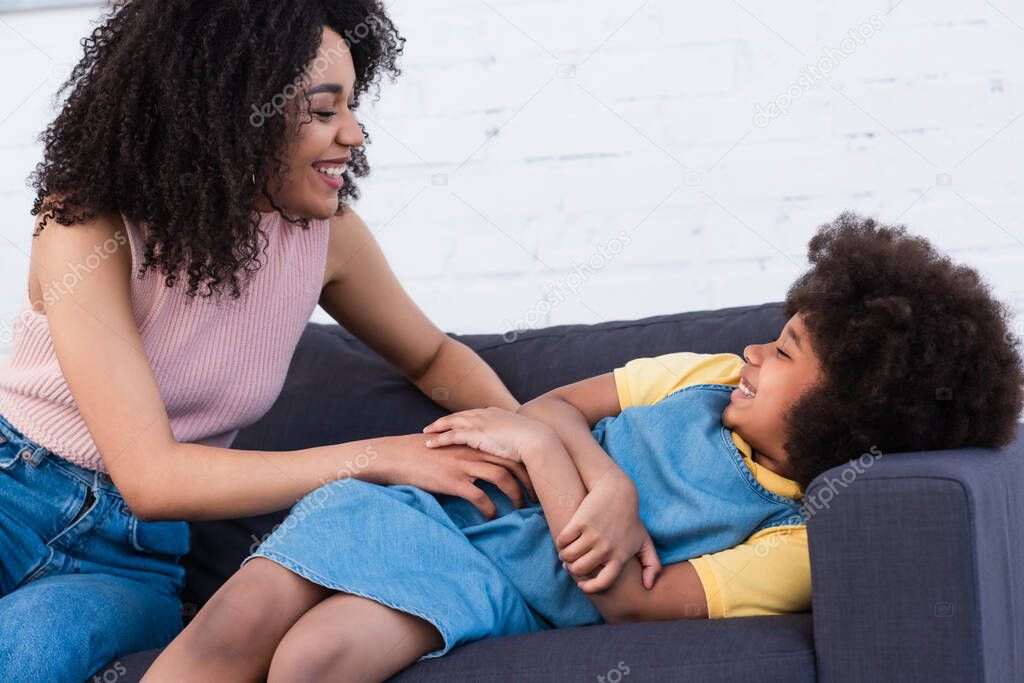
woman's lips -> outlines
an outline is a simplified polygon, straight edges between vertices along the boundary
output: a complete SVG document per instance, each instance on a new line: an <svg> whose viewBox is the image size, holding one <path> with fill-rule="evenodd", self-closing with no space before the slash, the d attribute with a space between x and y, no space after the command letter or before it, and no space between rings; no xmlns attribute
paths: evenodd
<svg viewBox="0 0 1024 683"><path fill-rule="evenodd" d="M327 164L319 163L314 164L314 169L319 177L330 187L334 190L340 189L344 184L343 174L347 167L345 164Z"/></svg>

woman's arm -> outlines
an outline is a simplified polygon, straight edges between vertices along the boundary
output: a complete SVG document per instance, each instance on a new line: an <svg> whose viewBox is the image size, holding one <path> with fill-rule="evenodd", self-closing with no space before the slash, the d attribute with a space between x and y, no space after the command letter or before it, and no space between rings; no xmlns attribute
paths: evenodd
<svg viewBox="0 0 1024 683"><path fill-rule="evenodd" d="M451 411L492 406L515 410L519 404L490 367L474 351L444 334L428 319L407 294L395 276L370 230L354 211L348 209L332 219L325 282L320 301L321 306L338 322L385 358L436 403Z"/></svg>
<svg viewBox="0 0 1024 683"><path fill-rule="evenodd" d="M238 517L285 508L321 484L349 475L383 483L409 483L467 498L487 514L494 515L493 504L473 482L477 478L495 482L515 500L520 493L507 461L464 448L448 455L425 449L423 435L377 439L289 452L241 451L175 442L162 397L137 330L130 299L131 258L119 215L109 215L68 227L52 222L34 239L30 280L30 300L43 302L56 355L68 387L113 480L134 513L145 519L205 519ZM109 240L122 245L89 270L80 265L94 260L98 247ZM44 289L52 282L66 283L62 290Z"/></svg>

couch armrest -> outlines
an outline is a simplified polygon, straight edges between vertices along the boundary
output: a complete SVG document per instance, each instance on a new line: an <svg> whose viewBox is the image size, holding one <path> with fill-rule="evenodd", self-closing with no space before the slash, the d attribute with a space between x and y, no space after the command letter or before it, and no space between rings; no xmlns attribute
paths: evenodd
<svg viewBox="0 0 1024 683"><path fill-rule="evenodd" d="M968 449L940 452L868 456L820 475L807 489L808 530L813 590L813 616L818 675L822 682L881 680L920 681L1024 681L1024 435L1019 433L1016 441L1004 450Z"/></svg>

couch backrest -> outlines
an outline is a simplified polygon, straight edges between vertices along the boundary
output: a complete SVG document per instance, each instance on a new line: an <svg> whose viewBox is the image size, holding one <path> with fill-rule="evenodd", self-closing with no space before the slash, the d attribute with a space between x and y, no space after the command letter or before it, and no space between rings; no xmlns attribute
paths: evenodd
<svg viewBox="0 0 1024 683"><path fill-rule="evenodd" d="M297 347L282 394L264 418L239 434L235 448L289 450L383 435L415 432L444 413L374 353L338 325L310 324ZM479 353L494 368L519 400L525 401L559 386L609 371L634 358L680 351L740 353L745 345L774 338L784 324L779 303L758 306L663 316L634 321L564 326L520 332L511 342L501 335L454 335Z"/></svg>
<svg viewBox="0 0 1024 683"><path fill-rule="evenodd" d="M260 450L293 450L378 436L418 432L444 412L341 326L309 324L299 343L280 397L263 419L239 433L233 448ZM528 400L559 386L610 371L632 359L680 351L741 353L745 345L775 339L785 323L780 303L654 317L641 320L554 327L505 335L467 335L455 337L477 351L498 373L519 401ZM284 512L242 520L193 524L193 551L186 560L189 582L184 601L194 606L204 603L270 529L284 517Z"/></svg>

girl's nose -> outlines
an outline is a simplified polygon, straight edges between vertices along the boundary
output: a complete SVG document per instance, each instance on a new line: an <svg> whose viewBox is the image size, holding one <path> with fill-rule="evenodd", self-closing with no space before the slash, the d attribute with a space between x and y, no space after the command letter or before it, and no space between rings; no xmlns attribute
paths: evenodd
<svg viewBox="0 0 1024 683"><path fill-rule="evenodd" d="M749 364L753 364L755 365L760 363L761 355L760 350L762 348L758 345L747 345L743 351L743 359Z"/></svg>

